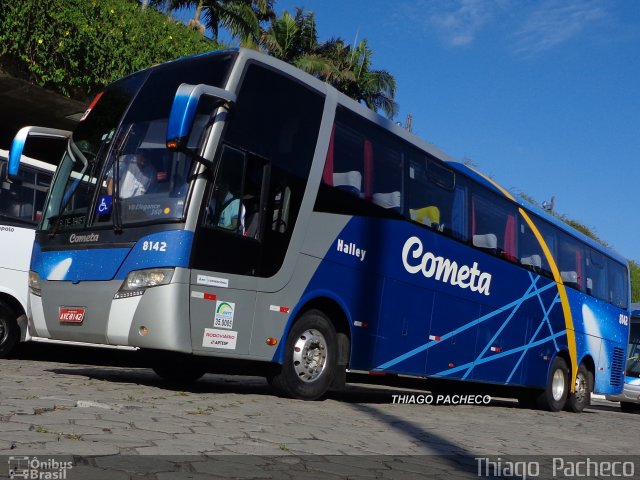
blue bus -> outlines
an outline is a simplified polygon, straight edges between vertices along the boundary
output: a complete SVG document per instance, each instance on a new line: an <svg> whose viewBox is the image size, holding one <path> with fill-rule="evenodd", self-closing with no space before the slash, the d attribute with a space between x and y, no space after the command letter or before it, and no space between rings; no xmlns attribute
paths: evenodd
<svg viewBox="0 0 640 480"><path fill-rule="evenodd" d="M251 50L238 49L193 56L149 68L115 82L98 95L69 139L68 147L55 176L36 237L30 273L30 328L34 335L61 340L139 347L150 354L155 372L167 380L193 381L212 369L264 374L279 394L314 400L345 383L346 371L394 374L511 386L523 403L555 411L565 408L580 412L590 402L590 393L619 393L624 383L623 366L629 329L629 276L626 260L512 195L497 184L311 76L283 62ZM14 159L25 143L16 140Z"/></svg>

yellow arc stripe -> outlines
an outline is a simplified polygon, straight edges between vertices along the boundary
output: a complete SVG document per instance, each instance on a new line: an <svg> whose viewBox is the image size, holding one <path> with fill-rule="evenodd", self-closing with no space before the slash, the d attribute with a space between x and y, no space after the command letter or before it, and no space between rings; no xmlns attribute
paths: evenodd
<svg viewBox="0 0 640 480"><path fill-rule="evenodd" d="M527 213L522 208L518 208L520 213L530 227L543 251L550 267L559 292L567 333L567 339L571 364L571 373L570 392L574 394L578 368L577 361L577 350L572 316L567 295L566 288L563 282L558 268L552 255L550 250L541 234ZM515 201L513 196L504 188L492 179L470 167L466 166L492 184L508 198Z"/></svg>
<svg viewBox="0 0 640 480"><path fill-rule="evenodd" d="M478 171L471 167L467 165L467 169L468 168L485 179L487 181L497 188L504 195L511 200L515 201L514 197L505 189L491 178Z"/></svg>
<svg viewBox="0 0 640 480"><path fill-rule="evenodd" d="M571 364L571 374L570 391L574 393L578 367L577 364L577 350L573 322L565 285L563 283L560 273L550 250L541 234L527 213L520 207L519 212L527 223L537 239L544 253L551 270L558 289L565 321L568 345Z"/></svg>

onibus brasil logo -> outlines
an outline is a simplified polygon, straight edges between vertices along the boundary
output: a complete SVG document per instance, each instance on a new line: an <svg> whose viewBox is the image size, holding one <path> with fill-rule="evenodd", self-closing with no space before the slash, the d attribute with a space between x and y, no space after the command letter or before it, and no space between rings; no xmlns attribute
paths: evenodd
<svg viewBox="0 0 640 480"><path fill-rule="evenodd" d="M67 471L73 468L73 461L62 461L51 458L41 460L36 457L20 456L10 456L8 460L9 472L9 479L16 479L51 480L63 480L67 479Z"/></svg>

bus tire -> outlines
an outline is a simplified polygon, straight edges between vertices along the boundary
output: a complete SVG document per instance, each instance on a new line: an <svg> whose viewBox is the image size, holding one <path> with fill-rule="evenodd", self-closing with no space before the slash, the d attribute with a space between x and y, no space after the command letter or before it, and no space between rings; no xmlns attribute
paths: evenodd
<svg viewBox="0 0 640 480"><path fill-rule="evenodd" d="M268 378L270 384L278 393L288 397L306 400L313 400L317 399L327 392L333 382L335 374L337 353L337 337L334 327L326 315L318 310L309 310L301 316L299 320L294 323L286 340L283 364L276 369Z"/></svg>
<svg viewBox="0 0 640 480"><path fill-rule="evenodd" d="M20 328L17 322L18 314L11 308L4 303L0 301L0 358L4 358L11 354L18 343L20 338Z"/></svg>
<svg viewBox="0 0 640 480"><path fill-rule="evenodd" d="M554 412L562 410L567 400L569 389L569 370L565 360L557 356L552 363L550 368L545 390L539 396L537 400L537 404L540 409L548 410Z"/></svg>
<svg viewBox="0 0 640 480"><path fill-rule="evenodd" d="M569 393L566 405L567 410L577 413L581 413L584 409L586 407L590 405L591 394L593 386L592 375L586 367L582 363L578 369L575 386L575 393Z"/></svg>

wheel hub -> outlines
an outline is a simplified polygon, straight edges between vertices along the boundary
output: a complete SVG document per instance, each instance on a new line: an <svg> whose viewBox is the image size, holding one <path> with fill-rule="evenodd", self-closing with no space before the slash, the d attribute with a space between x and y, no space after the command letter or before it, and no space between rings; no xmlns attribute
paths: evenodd
<svg viewBox="0 0 640 480"><path fill-rule="evenodd" d="M579 373L576 378L575 387L575 398L579 403L583 402L587 394L587 379L583 375Z"/></svg>
<svg viewBox="0 0 640 480"><path fill-rule="evenodd" d="M4 319L0 319L0 344L5 342L8 335L9 330L6 324Z"/></svg>
<svg viewBox="0 0 640 480"><path fill-rule="evenodd" d="M327 346L326 339L318 330L310 329L302 333L297 340L294 346L293 359L294 370L300 379L305 382L312 382L318 378L323 372L326 366L327 352Z"/></svg>
<svg viewBox="0 0 640 480"><path fill-rule="evenodd" d="M565 389L565 376L561 370L557 369L553 374L552 383L552 395L555 401L559 401L562 397L564 393Z"/></svg>

